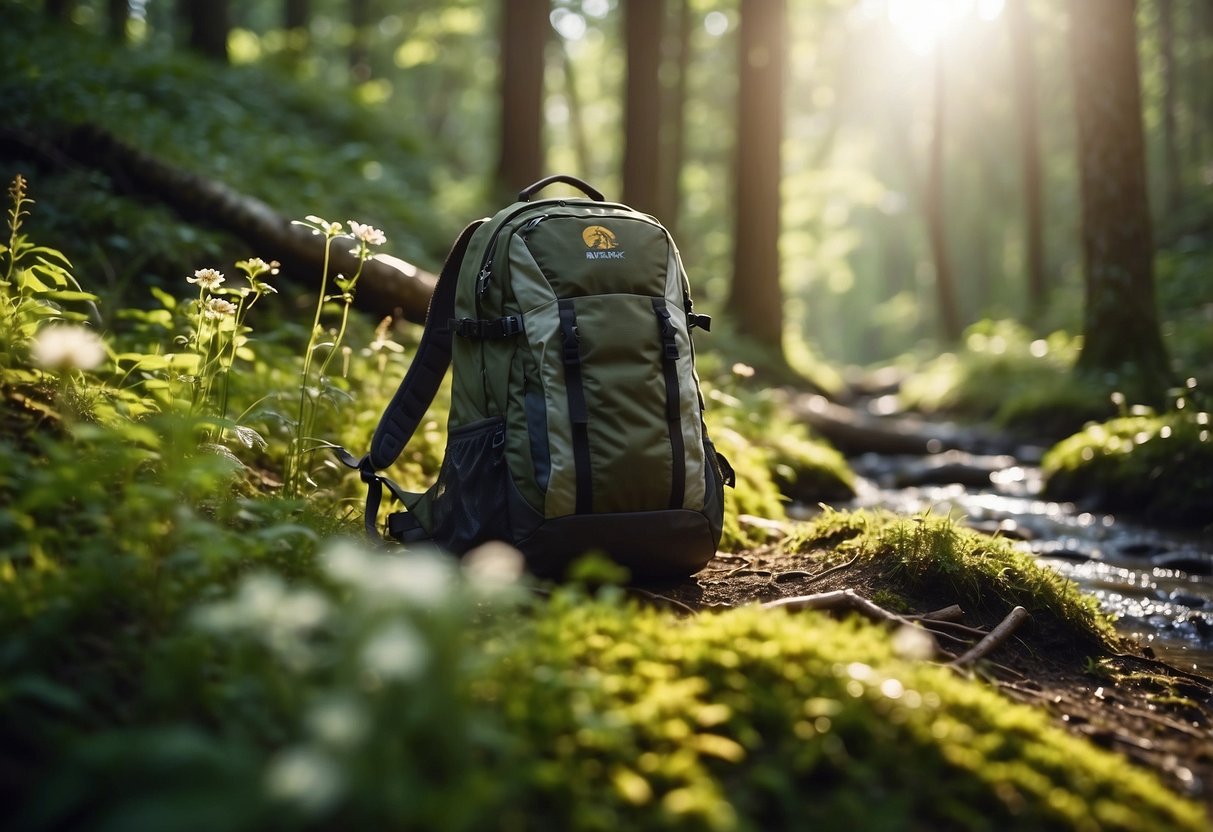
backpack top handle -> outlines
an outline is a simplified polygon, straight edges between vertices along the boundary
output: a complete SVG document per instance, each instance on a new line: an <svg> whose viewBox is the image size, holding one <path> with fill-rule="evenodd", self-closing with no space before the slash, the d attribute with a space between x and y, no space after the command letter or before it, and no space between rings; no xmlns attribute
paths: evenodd
<svg viewBox="0 0 1213 832"><path fill-rule="evenodd" d="M518 202L528 202L536 193L549 185L560 182L570 185L580 190L595 201L605 201L603 194L585 182L573 176L564 174L556 174L544 178L521 190L518 195Z"/></svg>

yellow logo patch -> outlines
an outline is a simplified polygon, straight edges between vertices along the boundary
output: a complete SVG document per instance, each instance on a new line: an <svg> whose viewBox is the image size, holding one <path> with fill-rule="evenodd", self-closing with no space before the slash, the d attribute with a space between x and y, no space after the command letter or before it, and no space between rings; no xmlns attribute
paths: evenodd
<svg viewBox="0 0 1213 832"><path fill-rule="evenodd" d="M582 237L587 248L595 250L608 250L616 248L618 244L614 233L603 226L595 225L587 228L582 232Z"/></svg>

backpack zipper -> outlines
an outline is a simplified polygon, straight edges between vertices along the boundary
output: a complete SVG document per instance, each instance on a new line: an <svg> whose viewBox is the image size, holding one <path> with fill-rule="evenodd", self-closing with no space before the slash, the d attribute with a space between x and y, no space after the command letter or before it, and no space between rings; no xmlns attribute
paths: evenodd
<svg viewBox="0 0 1213 832"><path fill-rule="evenodd" d="M477 276L477 296L482 297L487 293L492 277L493 259L502 238L506 238L506 242L519 231L529 230L551 215L545 214L533 218L518 228L507 229L508 224L513 218L534 208L546 205L555 205L563 207L569 204L567 200L546 200L527 204L508 215L503 219L488 248ZM616 203L594 202L595 207L617 208L632 211L628 206Z"/></svg>

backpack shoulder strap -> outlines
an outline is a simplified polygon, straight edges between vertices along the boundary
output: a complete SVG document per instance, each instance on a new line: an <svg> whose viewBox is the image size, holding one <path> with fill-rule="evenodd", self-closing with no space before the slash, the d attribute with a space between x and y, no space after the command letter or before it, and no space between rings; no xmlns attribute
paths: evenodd
<svg viewBox="0 0 1213 832"><path fill-rule="evenodd" d="M381 418L373 436L369 452L364 462L373 470L381 470L391 465L398 457L418 427L435 395L450 364L452 343L449 321L453 317L459 273L473 233L486 220L477 220L466 227L455 242L440 272L427 312L423 333L413 361Z"/></svg>

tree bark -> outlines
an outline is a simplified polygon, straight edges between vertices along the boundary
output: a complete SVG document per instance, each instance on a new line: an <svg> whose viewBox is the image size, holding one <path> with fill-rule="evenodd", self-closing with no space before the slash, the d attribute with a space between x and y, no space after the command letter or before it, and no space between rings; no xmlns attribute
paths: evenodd
<svg viewBox="0 0 1213 832"><path fill-rule="evenodd" d="M1180 156L1176 121L1178 80L1174 44L1174 0L1158 0L1159 28L1159 49L1163 88L1162 124L1164 164L1164 196L1166 211L1171 214L1178 210L1182 202L1182 182Z"/></svg>
<svg viewBox="0 0 1213 832"><path fill-rule="evenodd" d="M111 40L117 43L125 43L127 38L127 25L130 11L129 0L107 0L107 33Z"/></svg>
<svg viewBox="0 0 1213 832"><path fill-rule="evenodd" d="M1085 284L1084 344L1078 362L1080 370L1117 374L1140 387L1140 393L1159 401L1170 379L1169 362L1159 329L1154 290L1152 232L1149 214L1133 0L1072 0L1069 36L1078 140Z"/></svg>
<svg viewBox="0 0 1213 832"><path fill-rule="evenodd" d="M933 62L933 101L932 124L926 192L926 211L930 246L935 266L935 284L940 333L944 341L951 343L959 341L962 331L962 324L948 249L944 205L943 159L946 92L943 43L936 46Z"/></svg>
<svg viewBox="0 0 1213 832"><path fill-rule="evenodd" d="M665 129L663 135L666 139L660 188L660 217L673 236L677 239L682 200L681 177L686 149L686 122L685 113L692 44L693 16L689 0L679 0L678 7L676 37L671 40L676 48L674 59L675 74L674 82L668 91L664 117Z"/></svg>
<svg viewBox="0 0 1213 832"><path fill-rule="evenodd" d="M45 12L47 16L55 20L66 22L70 20L72 12L76 4L74 0L46 0L44 7Z"/></svg>
<svg viewBox="0 0 1213 832"><path fill-rule="evenodd" d="M504 0L500 3L501 25L500 150L496 175L497 189L508 197L542 177L544 166L542 136L545 54L550 26L548 19L550 8L548 0Z"/></svg>
<svg viewBox="0 0 1213 832"><path fill-rule="evenodd" d="M310 286L318 285L323 261L323 239L294 224L265 203L214 180L171 165L127 144L100 127L84 124L50 140L0 126L0 151L55 167L84 166L107 173L119 190L157 199L186 219L227 231L247 243L257 257L281 261L283 279ZM355 299L355 306L379 318L388 315L423 324L436 276L400 259L380 254L364 265ZM346 246L332 246L330 272L352 275L358 264Z"/></svg>
<svg viewBox="0 0 1213 832"><path fill-rule="evenodd" d="M1038 108L1036 98L1036 65L1032 52L1033 34L1026 0L1010 0L1006 9L1011 52L1015 102L1019 131L1026 252L1028 309L1030 320L1039 320L1047 307L1048 290L1045 272L1042 187Z"/></svg>
<svg viewBox="0 0 1213 832"><path fill-rule="evenodd" d="M193 50L205 56L225 62L228 60L227 42L231 26L228 0L179 0L179 9L184 15L188 31L186 44Z"/></svg>
<svg viewBox="0 0 1213 832"><path fill-rule="evenodd" d="M625 102L625 141L623 175L623 197L625 202L643 212L654 213L659 210L659 184L661 144L661 83L660 74L665 11L664 0L625 0L623 10L627 64Z"/></svg>
<svg viewBox="0 0 1213 832"><path fill-rule="evenodd" d="M285 0L283 11L283 25L288 31L305 30L309 27L310 15L309 0Z"/></svg>
<svg viewBox="0 0 1213 832"><path fill-rule="evenodd" d="M781 154L786 16L785 0L742 0L739 39L739 79L736 158L735 165L735 242L729 307L741 333L782 355L782 299L779 255Z"/></svg>
<svg viewBox="0 0 1213 832"><path fill-rule="evenodd" d="M351 79L353 83L362 83L372 78L372 68L370 63L369 42L371 12L370 0L349 0L350 21L352 32L348 59Z"/></svg>
<svg viewBox="0 0 1213 832"><path fill-rule="evenodd" d="M565 98L569 116L570 131L574 157L577 167L577 174L588 181L593 181L594 177L593 158L591 154L585 126L584 109L580 93L576 68L567 48L562 41L560 45L559 56L562 63Z"/></svg>

